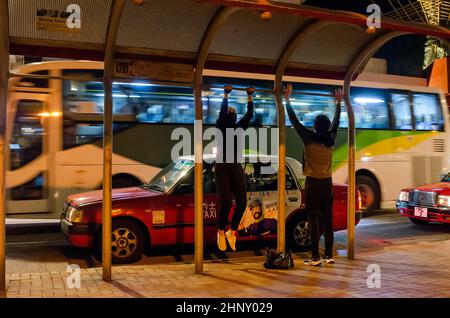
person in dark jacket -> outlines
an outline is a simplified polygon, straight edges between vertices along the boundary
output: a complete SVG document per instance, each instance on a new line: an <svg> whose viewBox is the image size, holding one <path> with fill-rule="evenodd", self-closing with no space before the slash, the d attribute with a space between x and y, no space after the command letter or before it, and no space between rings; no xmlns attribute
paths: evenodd
<svg viewBox="0 0 450 318"><path fill-rule="evenodd" d="M221 251L225 251L227 247L227 240L232 250L236 251L236 233L247 204L246 185L245 174L242 165L242 146L238 141L239 133L248 128L253 115L254 106L252 97L255 90L253 87L247 88L248 102L247 111L243 117L238 121L236 112L234 108L228 106L228 96L232 90L232 86L225 86L224 91L224 96L216 126L222 132L222 145L218 145L215 166L214 166L216 186L219 200L219 211L217 219L218 223L217 241L218 247ZM235 207L230 228L225 234L225 230L232 203L232 194L235 199ZM227 140L227 131L233 133L233 140Z"/></svg>
<svg viewBox="0 0 450 318"><path fill-rule="evenodd" d="M333 243L334 239L333 224L333 190L331 165L333 152L340 119L341 105L343 94L341 89L335 90L335 97L336 109L332 123L326 115L321 114L316 117L314 121L314 131L303 126L298 119L294 110L291 105L289 100L292 92L292 85L288 84L285 90L286 107L289 119L303 142L304 146L303 170L306 177L305 191L306 199L306 208L310 225L312 254L311 258L305 261L305 264L317 266L325 262L330 265L335 262L333 258ZM325 240L325 256L321 259L319 253L320 229L323 225Z"/></svg>

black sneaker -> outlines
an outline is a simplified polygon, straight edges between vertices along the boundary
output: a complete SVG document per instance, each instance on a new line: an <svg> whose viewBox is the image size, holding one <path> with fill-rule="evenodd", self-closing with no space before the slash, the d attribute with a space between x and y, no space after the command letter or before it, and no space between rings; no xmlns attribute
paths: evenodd
<svg viewBox="0 0 450 318"><path fill-rule="evenodd" d="M321 258L321 261L326 263L327 264L335 264L335 261L333 257L329 256L325 256Z"/></svg>
<svg viewBox="0 0 450 318"><path fill-rule="evenodd" d="M321 259L317 258L318 259L308 259L304 261L304 263L305 265L318 266L322 265L322 263Z"/></svg>

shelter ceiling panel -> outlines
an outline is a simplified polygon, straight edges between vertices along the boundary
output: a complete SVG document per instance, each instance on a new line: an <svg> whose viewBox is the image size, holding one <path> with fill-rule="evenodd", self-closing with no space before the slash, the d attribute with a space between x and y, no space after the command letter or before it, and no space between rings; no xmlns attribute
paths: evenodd
<svg viewBox="0 0 450 318"><path fill-rule="evenodd" d="M119 46L154 49L185 52L197 52L200 43L204 33L210 21L218 8L217 6L205 5L201 5L192 0L154 0L146 2L140 6L134 5L131 1L127 1L119 31L117 42L118 47Z"/></svg>
<svg viewBox="0 0 450 318"><path fill-rule="evenodd" d="M9 10L9 24L11 37L53 41L73 42L102 44L105 42L107 29L111 8L112 0L79 0L75 1L71 0L8 0ZM38 16L38 9L42 15L43 9L47 11L45 17L52 18L47 15L52 14L48 11L59 11L58 18L62 11L66 11L67 7L74 3L79 4L81 12L81 28L68 29L68 27L64 28L64 23L51 22L45 23L46 27L42 28L42 16Z"/></svg>
<svg viewBox="0 0 450 318"><path fill-rule="evenodd" d="M293 35L307 19L302 17L291 16L278 14L273 14L273 18L267 21L259 18L259 12L246 10L240 10L233 14L218 33L212 45L210 53L214 54L273 60L278 60L282 51L286 44Z"/></svg>
<svg viewBox="0 0 450 318"><path fill-rule="evenodd" d="M306 64L322 65L343 67L347 67L351 62L357 52L364 47L373 36L367 34L363 29L353 25L333 23L322 28L309 35L302 44L298 47L291 57L290 62L296 62Z"/></svg>

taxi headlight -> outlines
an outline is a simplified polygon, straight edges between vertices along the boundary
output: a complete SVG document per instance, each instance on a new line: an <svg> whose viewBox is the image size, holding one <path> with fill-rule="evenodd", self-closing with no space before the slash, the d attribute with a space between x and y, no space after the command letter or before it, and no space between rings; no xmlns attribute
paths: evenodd
<svg viewBox="0 0 450 318"><path fill-rule="evenodd" d="M450 207L450 196L444 195L439 195L437 200L437 204L440 206Z"/></svg>
<svg viewBox="0 0 450 318"><path fill-rule="evenodd" d="M409 199L409 192L405 191L401 191L399 195L399 196L398 200L401 201L408 201Z"/></svg>
<svg viewBox="0 0 450 318"><path fill-rule="evenodd" d="M83 211L79 209L69 206L66 213L66 217L69 222L74 223L80 223L82 220L83 215Z"/></svg>

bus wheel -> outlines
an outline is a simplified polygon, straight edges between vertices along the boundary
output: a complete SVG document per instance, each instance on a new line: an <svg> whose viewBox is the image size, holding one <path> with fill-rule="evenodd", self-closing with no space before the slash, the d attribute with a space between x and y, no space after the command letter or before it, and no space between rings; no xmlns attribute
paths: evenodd
<svg viewBox="0 0 450 318"><path fill-rule="evenodd" d="M140 226L134 221L126 219L116 219L118 220L113 220L111 238L112 258L112 262L116 264L121 264L132 263L140 260L145 247L145 236ZM101 254L102 246L101 231L99 231L97 242L97 250L100 257Z"/></svg>
<svg viewBox="0 0 450 318"><path fill-rule="evenodd" d="M288 223L286 227L286 240L290 249L301 252L307 251L311 249L311 243L310 228L308 220L307 222L306 211L301 211L295 214Z"/></svg>
<svg viewBox="0 0 450 318"><path fill-rule="evenodd" d="M413 218L409 218L411 222L417 225L428 225L430 222L426 220L419 219Z"/></svg>
<svg viewBox="0 0 450 318"><path fill-rule="evenodd" d="M380 204L380 199L381 201L379 187L374 179L368 176L362 175L357 175L356 180L357 186L360 192L362 204L363 216L369 215L379 208Z"/></svg>

